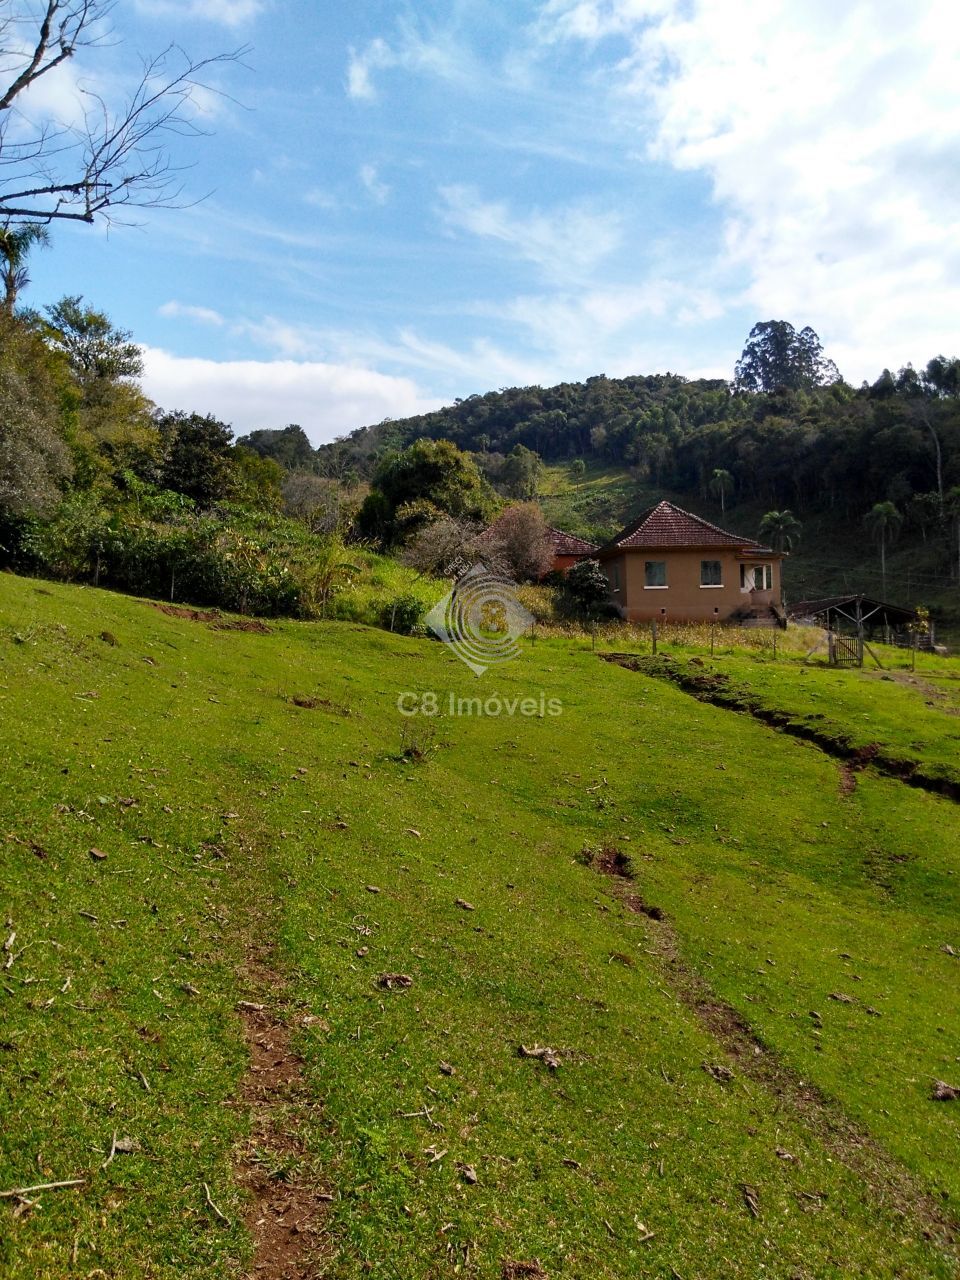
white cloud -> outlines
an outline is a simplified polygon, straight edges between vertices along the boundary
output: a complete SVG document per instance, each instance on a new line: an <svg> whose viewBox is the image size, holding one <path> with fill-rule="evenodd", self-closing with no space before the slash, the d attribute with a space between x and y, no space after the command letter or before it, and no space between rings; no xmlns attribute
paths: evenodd
<svg viewBox="0 0 960 1280"><path fill-rule="evenodd" d="M240 321L232 326L232 332L249 338L260 345L268 348L289 359L300 359L318 355L323 345L319 336L314 330L282 321L272 316L266 316L257 321Z"/></svg>
<svg viewBox="0 0 960 1280"><path fill-rule="evenodd" d="M171 300L158 308L158 313L165 318L177 319L181 318L191 320L197 323L214 326L221 326L225 324L224 317L217 311L209 308L181 303L175 300Z"/></svg>
<svg viewBox="0 0 960 1280"><path fill-rule="evenodd" d="M302 197L304 202L312 207L323 210L336 210L339 206L339 202L336 197L321 187L312 187L307 190Z"/></svg>
<svg viewBox="0 0 960 1280"><path fill-rule="evenodd" d="M257 319L237 318L229 321L218 311L201 306L188 305L172 299L158 308L158 314L169 319L185 319L195 323L225 329L230 336L248 340L261 349L265 349L287 359L315 359L325 355L329 344L323 332L306 325L289 323L271 315L265 315Z"/></svg>
<svg viewBox="0 0 960 1280"><path fill-rule="evenodd" d="M555 280L569 280L586 275L602 260L618 248L622 240L621 219L617 213L593 210L581 205L546 211L536 209L527 213L514 213L505 202L484 201L472 187L455 185L441 188L440 193L445 205L440 213L448 229L466 231L481 238L498 241L509 246L516 255L535 264L546 277Z"/></svg>
<svg viewBox="0 0 960 1280"><path fill-rule="evenodd" d="M494 314L523 329L531 343L549 356L562 377L566 371L589 372L598 360L606 371L634 372L658 366L647 363L632 365L639 343L636 335L640 325L649 328L652 320L682 327L718 318L724 311L719 297L708 289L693 288L668 279L651 279L635 285L615 285L549 295L518 296L503 306L488 309L488 314ZM684 359L682 335L674 337L674 368ZM666 345L662 333L658 338L658 350Z"/></svg>
<svg viewBox="0 0 960 1280"><path fill-rule="evenodd" d="M635 102L637 127L652 136L651 157L708 176L725 221L723 261L748 281L743 299L760 319L778 317L814 325L849 380L876 376L880 368L960 348L960 222L957 205L960 114L956 69L960 42L953 4L935 0L908 6L893 0L839 6L827 0L768 0L761 8L752 0L667 0L656 4L633 0L554 0L541 11L541 28L552 20L555 36L590 40L615 32L632 38L632 52L617 67L613 110Z"/></svg>
<svg viewBox="0 0 960 1280"><path fill-rule="evenodd" d="M410 378L389 376L368 368L314 361L217 361L209 359L180 357L158 348L144 348L144 391L154 402L168 409L182 408L212 414L232 425L238 434L262 427L281 427L294 421L301 424L315 446L358 427L379 421L388 416L400 417L427 412L441 402L425 397Z"/></svg>
<svg viewBox="0 0 960 1280"><path fill-rule="evenodd" d="M672 7L672 0L550 0L542 9L534 30L535 37L547 43L568 39L596 41L606 37L628 33L635 29L636 24L667 11Z"/></svg>
<svg viewBox="0 0 960 1280"><path fill-rule="evenodd" d="M330 333L326 335L327 346L343 355L368 362L426 371L435 379L452 382L460 391L485 391L492 385L525 385L541 381L549 368L542 358L529 359L507 352L486 339L479 339L456 348L446 343L426 338L409 328L403 328L391 338L353 332Z"/></svg>
<svg viewBox="0 0 960 1280"><path fill-rule="evenodd" d="M377 95L372 76L373 71L389 68L397 65L398 60L397 56L386 42L379 37L370 42L364 50L359 52L351 47L347 73L347 95L355 100L371 102L375 100Z"/></svg>
<svg viewBox="0 0 960 1280"><path fill-rule="evenodd" d="M413 22L404 19L398 23L396 38L392 45L379 36L361 50L350 47L346 81L346 90L349 97L357 101L372 103L379 99L374 77L376 72L396 68L436 77L463 85L476 82L482 73L465 48L461 47L450 34L436 33L428 36L422 35Z"/></svg>
<svg viewBox="0 0 960 1280"><path fill-rule="evenodd" d="M266 0L136 0L136 7L143 14L150 17L167 16L181 20L194 20L210 22L232 27L237 27L249 23L266 8Z"/></svg>
<svg viewBox="0 0 960 1280"><path fill-rule="evenodd" d="M361 166L359 173L359 177L363 186L372 199L378 204L385 204L389 198L391 191L391 187L380 179L376 166L368 163Z"/></svg>

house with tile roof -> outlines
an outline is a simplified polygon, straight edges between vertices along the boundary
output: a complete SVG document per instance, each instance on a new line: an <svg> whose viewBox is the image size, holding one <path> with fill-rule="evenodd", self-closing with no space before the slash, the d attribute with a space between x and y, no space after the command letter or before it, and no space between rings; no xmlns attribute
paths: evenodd
<svg viewBox="0 0 960 1280"><path fill-rule="evenodd" d="M575 535L549 527L548 532L553 541L554 559L551 567L553 571L565 572L580 560L594 556L598 549L597 545L589 542Z"/></svg>
<svg viewBox="0 0 960 1280"><path fill-rule="evenodd" d="M645 512L591 556L600 563L610 583L611 596L623 616L630 621L660 620L674 622L724 621L761 625L784 625L785 619L781 605L781 567L784 555L751 539L725 530L664 500Z"/></svg>

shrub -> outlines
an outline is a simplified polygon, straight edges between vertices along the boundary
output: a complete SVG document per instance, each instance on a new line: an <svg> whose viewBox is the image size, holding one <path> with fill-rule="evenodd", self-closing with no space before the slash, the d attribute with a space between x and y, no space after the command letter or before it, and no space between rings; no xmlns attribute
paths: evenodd
<svg viewBox="0 0 960 1280"><path fill-rule="evenodd" d="M382 613L382 623L388 629L397 633L409 635L422 629L422 620L426 610L425 603L411 593L406 593L385 604Z"/></svg>
<svg viewBox="0 0 960 1280"><path fill-rule="evenodd" d="M585 559L580 561L569 570L564 581L564 591L574 609L588 616L610 616L609 611L606 607L610 604L609 595L610 590L608 580L596 560Z"/></svg>

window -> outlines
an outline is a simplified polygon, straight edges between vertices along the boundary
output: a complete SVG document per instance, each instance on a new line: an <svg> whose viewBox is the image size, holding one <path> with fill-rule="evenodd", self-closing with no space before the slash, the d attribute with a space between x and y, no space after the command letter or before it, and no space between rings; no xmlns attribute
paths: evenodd
<svg viewBox="0 0 960 1280"><path fill-rule="evenodd" d="M717 587L722 586L722 565L720 561L716 560L701 560L701 581L700 585L704 587Z"/></svg>
<svg viewBox="0 0 960 1280"><path fill-rule="evenodd" d="M749 566L740 564L740 584L742 590L771 590L773 585L772 565L761 565Z"/></svg>
<svg viewBox="0 0 960 1280"><path fill-rule="evenodd" d="M645 588L665 588L667 585L666 562L660 561L645 561Z"/></svg>
<svg viewBox="0 0 960 1280"><path fill-rule="evenodd" d="M610 577L610 582L612 590L616 591L620 591L620 568L618 563L611 566Z"/></svg>

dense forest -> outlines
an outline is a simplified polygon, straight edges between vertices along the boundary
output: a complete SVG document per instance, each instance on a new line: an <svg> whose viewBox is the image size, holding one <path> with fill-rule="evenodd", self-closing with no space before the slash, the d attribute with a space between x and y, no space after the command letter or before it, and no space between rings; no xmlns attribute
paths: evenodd
<svg viewBox="0 0 960 1280"><path fill-rule="evenodd" d="M909 366L894 374L885 369L874 383L855 388L838 379L825 385L768 385L750 392L738 380L690 380L672 373L614 379L599 374L583 383L563 383L552 388L522 387L472 396L430 414L368 426L318 451L311 464L308 444L298 462L333 476L371 476L384 453L407 446L417 438L447 439L480 457L485 472L497 477L509 458L531 450L546 462L581 459L626 467L637 480L707 499L716 488L716 471L727 472L735 495L773 507L790 507L800 515L825 508L855 518L877 502L893 502L909 525L928 530L957 496L949 491L960 486L960 361L936 357L920 372ZM288 434L264 432L246 439L248 446L277 459Z"/></svg>

